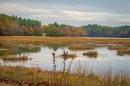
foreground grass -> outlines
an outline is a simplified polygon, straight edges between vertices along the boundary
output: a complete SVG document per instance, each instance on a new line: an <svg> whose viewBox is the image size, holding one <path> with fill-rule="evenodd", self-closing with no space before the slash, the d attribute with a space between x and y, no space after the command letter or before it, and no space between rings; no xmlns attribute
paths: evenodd
<svg viewBox="0 0 130 86"><path fill-rule="evenodd" d="M6 66L0 66L0 83L5 83L14 85L23 86L130 86L130 81L129 83L130 78L127 76L123 75L119 75L112 77L111 73L108 73L101 77L102 76L91 74L87 74L85 77L85 75L81 73L71 74L63 72L55 72L43 71L37 68L29 68L17 66L16 67Z"/></svg>
<svg viewBox="0 0 130 86"><path fill-rule="evenodd" d="M0 73L0 81L1 83L5 82L3 83L8 83L12 84L26 86L24 85L31 86L83 86L82 83L78 82L79 78L78 80L78 76L72 75L70 75L66 73L55 72L43 71L37 68L33 68L17 67L19 66L15 67L10 67L4 66L2 67L1 65L0 70L1 70ZM84 78L80 78L79 76L80 79L84 81ZM76 81L77 83L74 82Z"/></svg>

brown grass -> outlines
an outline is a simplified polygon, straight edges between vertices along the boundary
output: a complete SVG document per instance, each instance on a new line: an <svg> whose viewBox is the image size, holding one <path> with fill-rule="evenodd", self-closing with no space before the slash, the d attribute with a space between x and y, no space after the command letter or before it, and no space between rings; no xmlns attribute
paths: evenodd
<svg viewBox="0 0 130 86"><path fill-rule="evenodd" d="M37 68L29 68L17 66L16 67L6 66L0 66L0 83L5 83L20 86L130 86L130 78L128 76L124 75L119 75L121 74L114 76L113 77L111 73L108 73L102 76L93 74L88 74L85 76L84 76L80 73L74 74L64 73L64 76L62 72L54 72L44 71Z"/></svg>
<svg viewBox="0 0 130 86"><path fill-rule="evenodd" d="M103 38L95 38L89 37L91 38L87 37L89 38L85 37L72 37L74 38L70 37L46 37L30 36L1 36L0 39L0 43L2 44L7 43L18 44L16 43L31 44L48 44L46 45L51 44L56 44L63 45L74 44L85 43L89 43L104 44L130 44L130 40L128 39L119 39Z"/></svg>
<svg viewBox="0 0 130 86"><path fill-rule="evenodd" d="M113 50L125 50L129 48L126 46L118 46L114 45L116 46L109 46L108 49Z"/></svg>
<svg viewBox="0 0 130 86"><path fill-rule="evenodd" d="M112 50L116 50L118 55L130 55L130 48L127 46L109 46L108 49Z"/></svg>
<svg viewBox="0 0 130 86"><path fill-rule="evenodd" d="M123 50L118 50L117 53L119 55L130 55L130 49L121 49Z"/></svg>
<svg viewBox="0 0 130 86"><path fill-rule="evenodd" d="M2 59L6 61L25 61L30 59L26 56L19 56L19 57L14 55L10 55L8 56L1 56Z"/></svg>
<svg viewBox="0 0 130 86"><path fill-rule="evenodd" d="M72 58L72 59L76 57L76 54L65 54L67 55L62 54L61 56L63 59L67 59Z"/></svg>
<svg viewBox="0 0 130 86"><path fill-rule="evenodd" d="M82 54L85 56L93 57L97 57L98 53L95 51L89 51Z"/></svg>
<svg viewBox="0 0 130 86"><path fill-rule="evenodd" d="M95 47L94 46L86 45L76 44L72 44L74 45L70 45L69 48L71 50L85 50L94 49Z"/></svg>

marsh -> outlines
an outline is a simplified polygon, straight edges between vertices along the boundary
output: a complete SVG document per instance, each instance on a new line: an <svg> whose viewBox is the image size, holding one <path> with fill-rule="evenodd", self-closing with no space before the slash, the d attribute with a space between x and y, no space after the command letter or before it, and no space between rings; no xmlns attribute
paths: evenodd
<svg viewBox="0 0 130 86"><path fill-rule="evenodd" d="M87 74L89 72L90 72L98 74L102 74L102 73L110 71L114 74L119 74L122 69L124 73L130 73L130 68L129 70L130 62L130 55L121 55L123 56L118 55L116 50L111 50L106 47L96 47L95 49L87 50L71 50L67 47L57 47L41 46L37 46L33 48L23 47L17 47L19 48L14 47L15 50L12 50L12 52L7 52L7 50L3 51L1 51L0 51L2 56L4 54L6 55L10 55L10 53L16 54L16 55L20 56L24 55L32 59L33 60L21 61L13 61L15 62L9 61L5 61L0 58L0 61L1 65L23 66L32 67L38 67L44 70L47 70L52 71L53 63L53 58L52 53L54 52L56 56L55 61L56 67L56 71L62 71L64 67L64 61L65 63L65 70L66 68L66 71L71 63L70 71L73 72L74 72L79 69L80 66L82 66L82 70L85 70ZM88 52L93 52L91 51L95 51L99 54L95 57L97 58L92 58L88 56L82 54ZM64 50L70 54L71 55L75 55L75 57L71 58L72 57L64 59L62 56ZM1 53L3 52L3 54Z"/></svg>

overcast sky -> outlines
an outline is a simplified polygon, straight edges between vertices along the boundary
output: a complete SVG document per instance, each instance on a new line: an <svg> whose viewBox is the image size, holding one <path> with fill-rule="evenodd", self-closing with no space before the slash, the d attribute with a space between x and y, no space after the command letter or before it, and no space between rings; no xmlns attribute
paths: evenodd
<svg viewBox="0 0 130 86"><path fill-rule="evenodd" d="M46 24L56 22L65 24L76 25L82 25L93 24L112 25L116 26L119 25L130 25L130 0L0 0L0 13L5 13L9 15L14 15L21 16L25 18L28 18L37 19L43 22L42 23L42 24Z"/></svg>

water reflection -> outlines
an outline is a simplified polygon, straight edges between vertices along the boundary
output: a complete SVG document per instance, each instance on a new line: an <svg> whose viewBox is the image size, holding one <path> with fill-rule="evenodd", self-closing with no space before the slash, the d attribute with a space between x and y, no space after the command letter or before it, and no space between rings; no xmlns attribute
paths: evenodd
<svg viewBox="0 0 130 86"><path fill-rule="evenodd" d="M68 52L63 49L63 54L61 56L63 60L63 72L69 72L72 62L75 56L76 57L75 55L74 57L72 53L70 57L70 54ZM69 64L67 71L66 68L66 61L67 59L71 59L70 63Z"/></svg>
<svg viewBox="0 0 130 86"><path fill-rule="evenodd" d="M55 51L59 50L57 49L64 47L61 45L54 44L52 45L45 45L47 46L44 45L43 47L47 47L54 50Z"/></svg>
<svg viewBox="0 0 130 86"><path fill-rule="evenodd" d="M80 62L80 64L85 66L87 67L83 67L88 69L85 69L89 72L93 72L99 74L97 73L102 73L102 72L111 70L112 72L116 74L120 73L121 69L124 73L124 71L130 73L130 59L128 55L120 56L117 55L116 51L110 50L104 47L102 48L97 48L94 50L98 52L97 58L86 58L89 56L84 56L83 54L84 52L88 52L88 50L84 51L72 51L66 48L60 48L62 47L56 48L48 47L40 46L42 47L38 47L30 48L25 47L13 48L15 49L11 51L12 50L8 49L9 51L5 51L1 53L0 54L1 56L2 54L2 53L6 55L9 52L9 54L17 54L17 55L26 54L29 58L33 58L32 59L31 61L27 61L23 63L21 62L12 62L14 63L8 62L3 62L1 59L0 62L3 65L13 65L30 66L37 67L37 66L43 69L45 69L53 71L73 72L78 68L79 60Z"/></svg>

